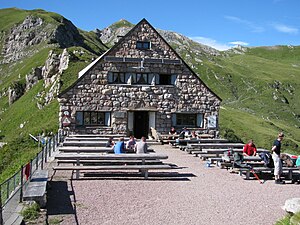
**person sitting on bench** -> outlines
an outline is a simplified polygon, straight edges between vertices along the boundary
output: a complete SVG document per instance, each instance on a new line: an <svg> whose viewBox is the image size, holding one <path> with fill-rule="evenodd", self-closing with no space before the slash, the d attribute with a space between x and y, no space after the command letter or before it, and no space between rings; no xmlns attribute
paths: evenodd
<svg viewBox="0 0 300 225"><path fill-rule="evenodd" d="M144 136L140 138L142 139L136 144L135 149L136 153L138 154L142 154L147 153L148 149L148 146L146 142L146 138Z"/></svg>
<svg viewBox="0 0 300 225"><path fill-rule="evenodd" d="M246 143L243 149L243 155L246 156L256 156L257 150L257 149L252 139L250 140L249 141L247 144Z"/></svg>
<svg viewBox="0 0 300 225"><path fill-rule="evenodd" d="M113 147L114 146L113 137L109 137L109 138L106 144L106 147Z"/></svg>
<svg viewBox="0 0 300 225"><path fill-rule="evenodd" d="M134 148L136 144L136 143L135 139L133 135L131 135L129 140L127 141L126 145L126 149L130 150L134 149Z"/></svg>
<svg viewBox="0 0 300 225"><path fill-rule="evenodd" d="M119 141L114 145L114 153L116 154L120 154L125 153L125 150L124 137L120 137Z"/></svg>

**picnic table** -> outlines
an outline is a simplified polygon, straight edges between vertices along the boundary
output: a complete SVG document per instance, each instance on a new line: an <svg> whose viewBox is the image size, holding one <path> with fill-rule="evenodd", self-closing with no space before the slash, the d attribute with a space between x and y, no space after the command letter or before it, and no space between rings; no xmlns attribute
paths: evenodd
<svg viewBox="0 0 300 225"><path fill-rule="evenodd" d="M79 179L79 171L82 170L137 170L142 171L146 180L148 177L148 170L167 169L173 169L174 167L168 164L156 163L158 164L147 164L147 160L152 160L167 159L168 157L167 155L157 154L107 154L100 155L98 154L70 154L64 153L66 154L60 154L55 157L58 160L76 160L76 165L70 166L63 166L59 165L52 168L55 170L76 170L76 179ZM118 161L123 160L135 160L137 164L135 165L95 165L85 166L81 165L83 160L84 162L88 160L99 160L97 161L105 160L108 164L112 164Z"/></svg>

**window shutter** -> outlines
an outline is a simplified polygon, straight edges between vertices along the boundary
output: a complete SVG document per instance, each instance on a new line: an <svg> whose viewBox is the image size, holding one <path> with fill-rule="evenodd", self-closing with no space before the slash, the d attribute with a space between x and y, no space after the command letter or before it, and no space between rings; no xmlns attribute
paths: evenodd
<svg viewBox="0 0 300 225"><path fill-rule="evenodd" d="M105 124L106 126L110 126L110 122L111 118L110 120L111 114L110 112L105 112Z"/></svg>
<svg viewBox="0 0 300 225"><path fill-rule="evenodd" d="M108 83L113 83L113 75L110 71L107 75Z"/></svg>
<svg viewBox="0 0 300 225"><path fill-rule="evenodd" d="M176 85L177 81L176 83L177 79L177 75L171 75L171 83L172 85Z"/></svg>
<svg viewBox="0 0 300 225"><path fill-rule="evenodd" d="M172 126L176 126L177 125L176 122L176 114L174 114L176 113L172 114L171 121L172 119Z"/></svg>
<svg viewBox="0 0 300 225"><path fill-rule="evenodd" d="M198 113L197 116L197 127L201 127L202 129L203 125L203 114L202 113Z"/></svg>

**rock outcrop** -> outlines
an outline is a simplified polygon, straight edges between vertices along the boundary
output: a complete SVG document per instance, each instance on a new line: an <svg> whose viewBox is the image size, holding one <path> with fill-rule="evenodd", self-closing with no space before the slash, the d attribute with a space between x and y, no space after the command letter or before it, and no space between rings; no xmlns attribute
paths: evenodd
<svg viewBox="0 0 300 225"><path fill-rule="evenodd" d="M51 30L45 28L43 20L39 18L32 16L27 16L25 20L20 24L13 27L10 32L6 37L2 51L3 58L2 63L8 63L13 62L25 57L33 54L36 50L29 48L30 46L37 45L43 41L47 40L51 34Z"/></svg>

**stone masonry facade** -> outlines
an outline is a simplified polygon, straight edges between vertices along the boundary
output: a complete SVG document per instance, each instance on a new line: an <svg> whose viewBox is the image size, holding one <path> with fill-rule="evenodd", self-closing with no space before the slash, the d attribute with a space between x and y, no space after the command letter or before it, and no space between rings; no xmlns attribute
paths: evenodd
<svg viewBox="0 0 300 225"><path fill-rule="evenodd" d="M74 133L117 133L128 134L130 131L128 125L128 120L129 112L142 111L147 111L155 113L155 127L158 132L167 133L173 124L172 119L172 114L181 113L199 113L203 114L203 123L201 127L193 127L201 133L209 133L217 135L218 127L208 129L207 118L214 116L218 119L218 115L221 99L209 89L157 32L145 19L139 23L113 47L107 52L96 60L85 73L81 75L74 85L69 88L59 96L60 109L60 123L62 129L66 129ZM127 83L115 84L109 82L109 74L115 72L120 72L129 74L142 73L152 74L154 78L157 74L175 75L175 81L171 84L161 84L154 82L155 78L146 84ZM109 126L84 126L78 127L76 124L76 112L83 111L110 112L110 122ZM151 43L151 49L136 49L137 41L147 42ZM63 126L63 120L66 110L69 114L71 123L67 126ZM133 61L129 59L141 59L144 63ZM156 62L155 59L161 59ZM109 60L113 57L114 60Z"/></svg>

